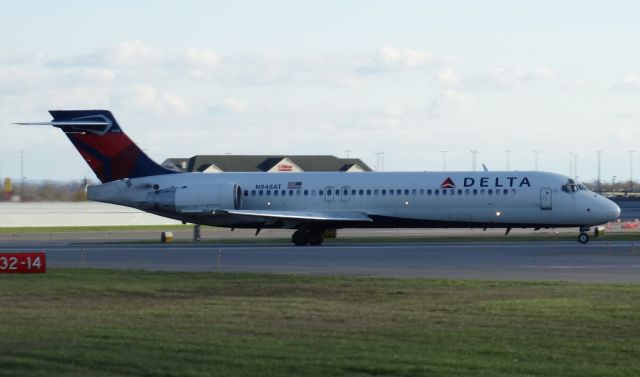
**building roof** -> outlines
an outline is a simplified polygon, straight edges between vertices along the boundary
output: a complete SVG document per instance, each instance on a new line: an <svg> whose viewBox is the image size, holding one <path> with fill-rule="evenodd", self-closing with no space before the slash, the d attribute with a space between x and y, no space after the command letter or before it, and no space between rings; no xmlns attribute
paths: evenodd
<svg viewBox="0 0 640 377"><path fill-rule="evenodd" d="M320 172L327 171L346 171L354 165L358 165L363 171L371 171L371 168L361 160L356 158L339 158L334 156L324 155L279 155L275 156L271 155L197 155L188 159L187 167L186 171L205 171L209 166L214 165L221 170L227 172L265 172L270 170L284 159L288 159L299 167L304 171L315 171ZM181 162L187 159L172 158L164 162L171 161L175 166L182 167Z"/></svg>

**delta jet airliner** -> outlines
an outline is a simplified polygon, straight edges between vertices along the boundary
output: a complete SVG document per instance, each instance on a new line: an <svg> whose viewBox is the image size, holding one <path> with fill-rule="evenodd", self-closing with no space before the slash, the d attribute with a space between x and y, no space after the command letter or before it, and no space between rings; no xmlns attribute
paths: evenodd
<svg viewBox="0 0 640 377"><path fill-rule="evenodd" d="M324 241L324 231L345 228L505 228L507 235L511 228L535 228L577 227L579 232L578 242L586 243L589 239L587 232L590 227L618 219L621 210L615 203L589 190L582 184L562 175L538 171L476 172L411 172L311 173L180 173L164 168L153 161L128 138L109 111L103 110L50 111L53 121L18 124L50 125L62 129L103 184L88 186L88 199L136 208L154 214L190 223L222 227L256 229L256 235L262 228L278 228L295 229L291 241L297 245L319 245Z"/></svg>

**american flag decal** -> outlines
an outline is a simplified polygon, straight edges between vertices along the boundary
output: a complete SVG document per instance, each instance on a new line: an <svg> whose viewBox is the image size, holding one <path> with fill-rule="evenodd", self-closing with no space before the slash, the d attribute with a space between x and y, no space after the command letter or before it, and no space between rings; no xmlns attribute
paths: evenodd
<svg viewBox="0 0 640 377"><path fill-rule="evenodd" d="M302 187L302 182L288 182L288 184L287 188L290 189L301 189Z"/></svg>

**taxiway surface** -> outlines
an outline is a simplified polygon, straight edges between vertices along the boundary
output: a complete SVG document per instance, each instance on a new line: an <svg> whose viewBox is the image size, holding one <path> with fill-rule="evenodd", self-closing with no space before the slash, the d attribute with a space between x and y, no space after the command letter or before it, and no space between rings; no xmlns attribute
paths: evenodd
<svg viewBox="0 0 640 377"><path fill-rule="evenodd" d="M640 283L640 244L626 241L593 241L585 246L574 241L522 242L469 242L377 243L333 243L315 247L297 247L287 244L146 244L69 243L65 244L5 242L0 245L0 251L25 251L44 250L47 254L48 267L139 269L143 270L283 273L411 278L450 278L496 280L512 280Z"/></svg>

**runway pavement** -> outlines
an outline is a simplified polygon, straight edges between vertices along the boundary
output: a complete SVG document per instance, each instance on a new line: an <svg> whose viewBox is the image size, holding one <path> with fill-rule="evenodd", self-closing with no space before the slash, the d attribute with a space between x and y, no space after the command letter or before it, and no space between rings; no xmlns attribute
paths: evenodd
<svg viewBox="0 0 640 377"><path fill-rule="evenodd" d="M22 244L16 240L0 243L0 251L24 251L45 250L49 267L69 267L110 268L177 271L205 271L308 274L315 275L344 275L409 278L451 278L497 280L568 281L577 282L640 282L640 244L626 241L593 241L585 246L574 241L560 242L482 242L327 244L315 247L296 247L289 244L140 244L76 243L62 244L38 243Z"/></svg>

